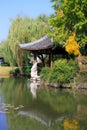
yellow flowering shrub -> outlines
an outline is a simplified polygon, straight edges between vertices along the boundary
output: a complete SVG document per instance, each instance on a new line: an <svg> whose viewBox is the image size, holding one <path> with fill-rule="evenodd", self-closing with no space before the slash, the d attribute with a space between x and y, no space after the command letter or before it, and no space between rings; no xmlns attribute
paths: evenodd
<svg viewBox="0 0 87 130"><path fill-rule="evenodd" d="M69 37L69 38L66 42L65 49L69 54L80 55L80 51L79 50L80 47L78 43L76 42L75 37L75 33L73 33L73 35Z"/></svg>
<svg viewBox="0 0 87 130"><path fill-rule="evenodd" d="M78 130L78 121L75 119L72 120L66 119L64 121L64 130Z"/></svg>

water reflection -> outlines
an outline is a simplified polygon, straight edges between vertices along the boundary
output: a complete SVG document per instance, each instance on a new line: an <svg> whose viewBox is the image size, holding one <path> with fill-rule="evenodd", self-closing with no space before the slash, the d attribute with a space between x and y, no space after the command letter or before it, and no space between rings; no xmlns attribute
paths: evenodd
<svg viewBox="0 0 87 130"><path fill-rule="evenodd" d="M3 82L3 78L0 78L0 86Z"/></svg>
<svg viewBox="0 0 87 130"><path fill-rule="evenodd" d="M3 97L1 93L0 94L0 130L8 130L8 127L6 115L5 112L6 114L5 110L6 111L2 104L3 104Z"/></svg>
<svg viewBox="0 0 87 130"><path fill-rule="evenodd" d="M32 92L32 97L35 98L37 97L37 90L40 86L40 81L34 80L33 79L30 83L29 79L27 82L27 86L30 90L31 94Z"/></svg>
<svg viewBox="0 0 87 130"><path fill-rule="evenodd" d="M62 88L62 91L55 89L55 90L52 88L48 88L40 86L40 83L35 81L31 81L26 79L20 79L10 78L8 79L4 79L3 81L0 85L0 111L1 109L0 118L0 130L46 130L50 129L51 130L64 130L71 129L72 126L72 130L87 130L87 93L86 89L84 92L75 91L74 94L72 90L63 90ZM32 100L32 96L34 98L36 98L36 100Z"/></svg>
<svg viewBox="0 0 87 130"><path fill-rule="evenodd" d="M47 121L40 117L40 115L39 115L33 111L34 112L30 111L31 112L27 111L29 112L25 111L19 111L18 113L19 115L23 115L34 119L38 121L42 124L48 127L52 126L51 125L51 120L49 120Z"/></svg>

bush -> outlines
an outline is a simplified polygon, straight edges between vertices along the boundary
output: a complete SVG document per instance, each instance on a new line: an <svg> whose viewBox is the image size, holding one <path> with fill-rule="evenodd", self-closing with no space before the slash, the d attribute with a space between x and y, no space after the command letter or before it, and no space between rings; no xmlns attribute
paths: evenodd
<svg viewBox="0 0 87 130"><path fill-rule="evenodd" d="M31 65L27 66L23 66L22 68L22 71L24 76L30 76L31 70Z"/></svg>
<svg viewBox="0 0 87 130"><path fill-rule="evenodd" d="M50 68L49 67L46 67L42 68L42 69L40 73L41 77L44 81L46 81L48 80L48 78L50 72Z"/></svg>
<svg viewBox="0 0 87 130"><path fill-rule="evenodd" d="M15 69L10 71L10 75L16 76L20 75L20 71L18 67L16 68Z"/></svg>
<svg viewBox="0 0 87 130"><path fill-rule="evenodd" d="M31 65L27 66L23 66L22 69L23 76L29 76L30 78L31 69ZM18 67L16 68L15 69L10 71L10 75L17 76L21 75L20 74L20 69Z"/></svg>
<svg viewBox="0 0 87 130"><path fill-rule="evenodd" d="M79 69L77 64L72 60L66 61L68 60L57 60L56 62L55 60L53 67L51 68L47 68L47 67L42 69L41 74L41 78L45 81L53 83L60 83L61 84L66 83L70 83L71 79L72 81L74 77L75 76Z"/></svg>

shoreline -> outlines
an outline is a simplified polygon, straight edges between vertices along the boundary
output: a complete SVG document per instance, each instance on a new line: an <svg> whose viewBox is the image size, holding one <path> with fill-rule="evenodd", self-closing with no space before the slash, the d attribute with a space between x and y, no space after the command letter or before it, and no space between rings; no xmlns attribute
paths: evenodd
<svg viewBox="0 0 87 130"><path fill-rule="evenodd" d="M52 83L46 83L45 81L41 81L41 85L49 87L57 88L70 89L87 89L87 82L83 83L78 83L80 84L76 83L70 83L66 84Z"/></svg>

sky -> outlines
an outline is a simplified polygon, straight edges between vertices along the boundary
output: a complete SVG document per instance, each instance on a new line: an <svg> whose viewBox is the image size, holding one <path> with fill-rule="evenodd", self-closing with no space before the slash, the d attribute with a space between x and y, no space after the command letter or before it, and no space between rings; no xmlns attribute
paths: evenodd
<svg viewBox="0 0 87 130"><path fill-rule="evenodd" d="M35 18L41 14L45 14L49 15L53 13L53 11L52 4L54 4L49 1L51 0L0 0L0 42L4 40L6 40L6 38L7 38L10 26L10 19L14 19L18 16L24 17L25 16L33 18Z"/></svg>

